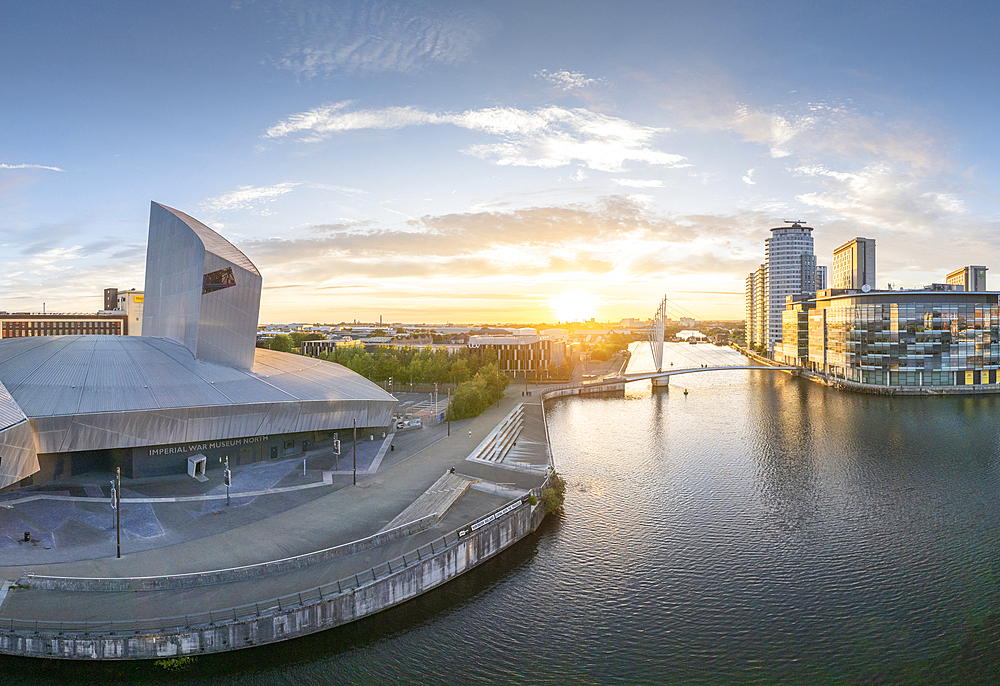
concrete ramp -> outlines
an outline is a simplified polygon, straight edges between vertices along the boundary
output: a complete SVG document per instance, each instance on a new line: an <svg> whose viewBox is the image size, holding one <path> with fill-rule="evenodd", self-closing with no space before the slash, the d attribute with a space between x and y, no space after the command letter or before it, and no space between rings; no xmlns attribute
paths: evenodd
<svg viewBox="0 0 1000 686"><path fill-rule="evenodd" d="M14 583L10 581L3 581L0 585L0 606L2 606L5 599L10 588Z"/></svg>
<svg viewBox="0 0 1000 686"><path fill-rule="evenodd" d="M434 515L436 520L440 520L448 510L465 492L474 483L479 480L464 475L447 472L415 501L384 527L380 531L385 531L422 518L428 515Z"/></svg>

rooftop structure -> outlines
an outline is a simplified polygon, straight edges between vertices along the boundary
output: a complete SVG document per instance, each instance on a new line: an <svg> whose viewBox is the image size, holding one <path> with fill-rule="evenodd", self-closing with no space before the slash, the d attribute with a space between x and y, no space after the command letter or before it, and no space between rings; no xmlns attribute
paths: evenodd
<svg viewBox="0 0 1000 686"><path fill-rule="evenodd" d="M154 202L151 206L146 266L145 306L143 314L143 335L170 339L183 345L198 359L249 370L253 364L262 282L259 272L245 255L214 231L186 214Z"/></svg>

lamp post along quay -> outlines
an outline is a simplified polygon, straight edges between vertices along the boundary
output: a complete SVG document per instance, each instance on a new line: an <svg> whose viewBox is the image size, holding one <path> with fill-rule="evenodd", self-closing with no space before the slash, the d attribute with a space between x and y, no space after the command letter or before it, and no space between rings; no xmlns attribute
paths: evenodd
<svg viewBox="0 0 1000 686"><path fill-rule="evenodd" d="M356 485L356 480L357 464L356 457L357 435L357 419L355 418L353 422L353 440L353 485Z"/></svg>
<svg viewBox="0 0 1000 686"><path fill-rule="evenodd" d="M113 521L116 531L117 552L116 557L121 559L121 499L120 495L121 485L120 466L116 470L116 479L111 481L111 504L113 511Z"/></svg>

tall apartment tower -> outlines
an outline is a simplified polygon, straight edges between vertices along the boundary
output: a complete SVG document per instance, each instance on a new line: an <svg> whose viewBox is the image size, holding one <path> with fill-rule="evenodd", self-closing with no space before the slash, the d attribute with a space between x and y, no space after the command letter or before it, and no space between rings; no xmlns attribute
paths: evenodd
<svg viewBox="0 0 1000 686"><path fill-rule="evenodd" d="M746 281L745 310L745 324L747 345L753 347L765 344L765 336L767 317L767 310L765 294L766 270L766 264L761 264L758 269L748 274Z"/></svg>
<svg viewBox="0 0 1000 686"><path fill-rule="evenodd" d="M770 352L774 351L776 344L782 341L782 316L787 296L815 292L817 268L811 227L802 226L800 222L786 222L792 225L771 229L772 236L765 241L765 273L764 296L766 311L766 323L764 333L764 344Z"/></svg>
<svg viewBox="0 0 1000 686"><path fill-rule="evenodd" d="M946 284L961 285L966 292L979 292L987 290L986 283L986 276L987 268L984 266L967 266L949 273L946 277Z"/></svg>
<svg viewBox="0 0 1000 686"><path fill-rule="evenodd" d="M867 284L871 289L875 287L875 272L876 268L875 253L875 239L857 237L837 248L833 255L833 273L831 287L837 289L860 289Z"/></svg>

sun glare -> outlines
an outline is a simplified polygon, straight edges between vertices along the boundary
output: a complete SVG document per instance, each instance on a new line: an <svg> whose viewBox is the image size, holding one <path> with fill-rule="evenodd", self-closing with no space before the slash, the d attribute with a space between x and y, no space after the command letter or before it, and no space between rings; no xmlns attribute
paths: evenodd
<svg viewBox="0 0 1000 686"><path fill-rule="evenodd" d="M584 291L572 291L552 296L550 302L551 309L558 321L563 322L586 321L596 316L597 299L591 293Z"/></svg>

